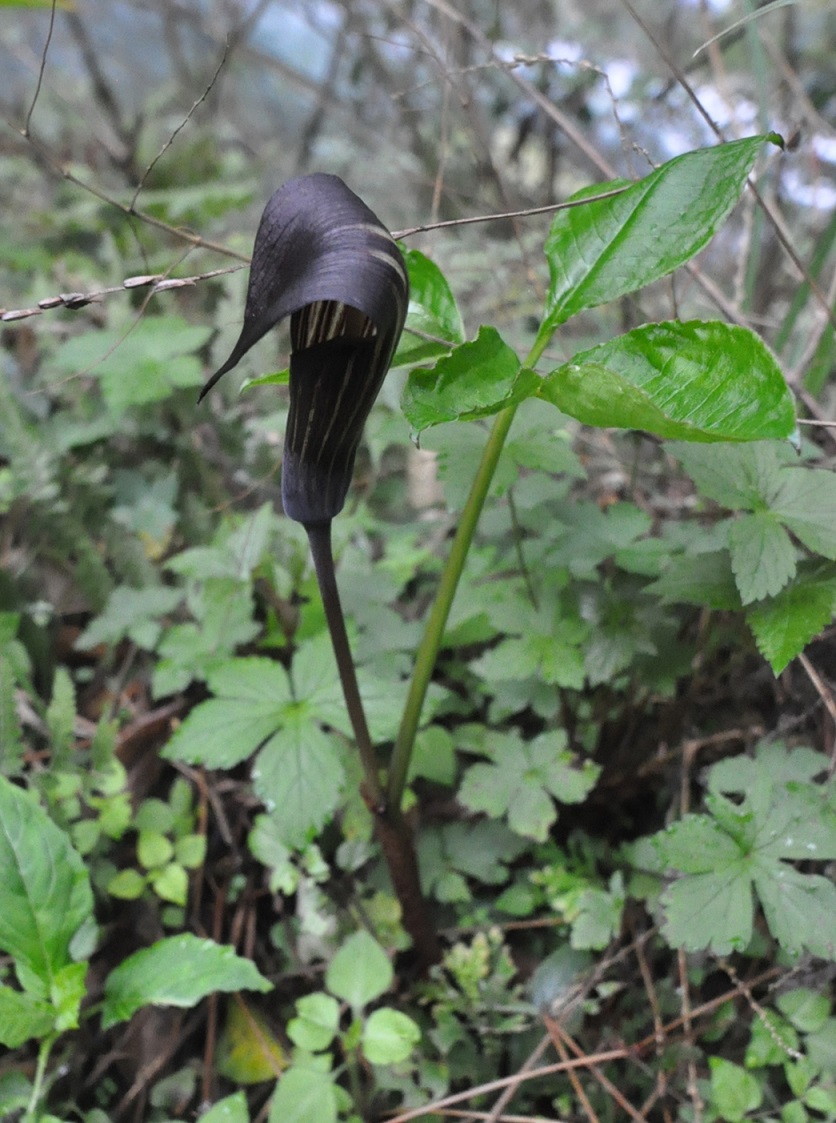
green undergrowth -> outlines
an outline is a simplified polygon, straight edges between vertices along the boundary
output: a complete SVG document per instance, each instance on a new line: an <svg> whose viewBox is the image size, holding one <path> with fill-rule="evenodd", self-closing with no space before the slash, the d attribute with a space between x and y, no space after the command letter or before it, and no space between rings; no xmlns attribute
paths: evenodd
<svg viewBox="0 0 836 1123"><path fill-rule="evenodd" d="M149 1027L168 1050L143 1089L146 1120L321 1120L379 1119L520 1071L555 1021L575 1050L606 1057L576 1084L550 1070L518 1088L516 1113L619 1117L612 1086L648 1119L780 1119L784 1123L836 1118L836 1018L827 985L836 955L836 796L809 694L780 687L832 620L836 598L836 487L829 459L799 434L778 356L750 329L685 316L630 328L557 362L548 349L561 325L671 274L704 247L729 214L769 138L758 137L677 157L635 184L557 215L545 240L547 300L525 358L490 324L468 331L447 278L428 256L408 250L413 305L389 391L371 419L351 507L334 525L339 582L370 728L383 771L403 769L401 801L413 830L422 885L443 939L443 961L418 979L367 806L304 532L280 514L273 474L286 402L270 378L212 407L195 407L196 390L226 343L211 325L235 319L241 284L234 276L147 308L131 295L38 334L39 368L24 386L14 340L0 379L0 499L9 563L0 574L0 971L0 1118L101 1122L132 1104L131 1079L117 1067L93 1080L98 1055L123 1051L129 1024ZM430 500L415 498L414 472L431 457ZM112 231L98 231L99 259L118 257ZM98 261L77 258L93 285ZM41 273L20 276L36 293Z"/></svg>

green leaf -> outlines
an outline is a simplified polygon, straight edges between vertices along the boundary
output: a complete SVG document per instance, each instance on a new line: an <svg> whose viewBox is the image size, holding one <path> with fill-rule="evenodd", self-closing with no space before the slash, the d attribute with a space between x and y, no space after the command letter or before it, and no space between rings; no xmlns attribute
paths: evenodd
<svg viewBox="0 0 836 1123"><path fill-rule="evenodd" d="M474 765L466 771L459 793L459 800L472 811L485 813L495 818L507 816L508 824L514 832L541 842L546 840L549 829L557 818L556 801L567 804L582 802L597 781L601 769L588 760L578 766L572 753L565 748L566 740L562 733L541 734L532 741L523 741L514 735L497 736L489 751L495 763Z"/></svg>
<svg viewBox="0 0 836 1123"><path fill-rule="evenodd" d="M103 1029L130 1018L142 1006L157 1005L190 1008L211 993L222 991L256 990L264 993L272 989L272 984L260 974L252 962L236 955L232 948L186 933L160 941L130 956L109 974L106 981L102 1020Z"/></svg>
<svg viewBox="0 0 836 1123"><path fill-rule="evenodd" d="M161 631L161 624L156 618L169 614L178 606L183 596L182 591L161 586L141 589L120 585L112 593L103 612L92 620L76 641L76 646L82 650L88 650L101 644L115 644L125 638L131 639L139 646L149 650L155 647Z"/></svg>
<svg viewBox="0 0 836 1123"><path fill-rule="evenodd" d="M754 605L747 610L746 619L754 635L758 648L770 664L775 674L779 674L796 655L831 622L836 608L836 576L832 567L812 566L801 566L795 580L779 592L773 599Z"/></svg>
<svg viewBox="0 0 836 1123"><path fill-rule="evenodd" d="M107 893L119 899L133 900L140 898L145 890L147 879L138 871L134 869L125 869L116 874L107 884Z"/></svg>
<svg viewBox="0 0 836 1123"><path fill-rule="evenodd" d="M337 1105L336 1090L330 1073L311 1067L304 1067L295 1063L282 1077L278 1083L271 1104L267 1123L337 1123Z"/></svg>
<svg viewBox="0 0 836 1123"><path fill-rule="evenodd" d="M716 321L672 321L646 325L582 353L544 377L538 395L585 424L643 430L662 436L700 442L745 441L790 437L795 432L795 414L791 397L777 362L762 341L749 330Z"/></svg>
<svg viewBox="0 0 836 1123"><path fill-rule="evenodd" d="M831 1005L827 996L811 989L802 987L777 996L775 1001L779 1009L798 1030L804 1033L815 1033L823 1027L830 1013Z"/></svg>
<svg viewBox="0 0 836 1123"><path fill-rule="evenodd" d="M287 704L293 700L288 677L281 665L260 656L232 660L215 669L208 677L210 689L219 696L195 707L164 748L162 754L165 758L203 764L211 768L231 768L249 756L274 733L281 724Z"/></svg>
<svg viewBox="0 0 836 1123"><path fill-rule="evenodd" d="M246 1096L243 1091L239 1091L218 1101L206 1112L199 1117L199 1123L249 1123L250 1118L247 1105Z"/></svg>
<svg viewBox="0 0 836 1123"><path fill-rule="evenodd" d="M741 607L740 596L732 573L730 556L727 550L704 553L687 553L672 557L661 577L648 586L648 591L657 595L663 603L681 603L702 606L717 610L735 610Z"/></svg>
<svg viewBox="0 0 836 1123"><path fill-rule="evenodd" d="M0 776L0 884L2 888L2 907L0 911L0 948L14 958L19 968L25 969L27 990L37 986L37 998L47 998L61 971L71 962L71 940L93 915L93 897L87 869L65 833L56 826L33 797Z"/></svg>
<svg viewBox="0 0 836 1123"><path fill-rule="evenodd" d="M336 739L322 730L307 709L289 709L282 729L267 741L257 758L251 773L255 789L269 811L274 813L285 846L302 848L311 832L317 831L328 821L338 805L345 781L345 775Z"/></svg>
<svg viewBox="0 0 836 1123"><path fill-rule="evenodd" d="M770 511L759 511L736 519L729 525L729 546L733 570L743 605L777 594L796 575L797 553L788 535Z"/></svg>
<svg viewBox="0 0 836 1123"><path fill-rule="evenodd" d="M227 1004L226 1020L219 1040L216 1060L218 1073L238 1084L253 1084L276 1079L287 1066L288 1062L281 1044L264 1018L239 995L235 995Z"/></svg>
<svg viewBox="0 0 836 1123"><path fill-rule="evenodd" d="M665 915L664 933L672 945L694 950L710 947L717 955L745 948L752 936L753 888L761 902L770 931L781 946L795 956L805 950L829 959L836 953L832 916L836 914L836 887L825 876L800 872L788 863L793 860L830 861L836 854L836 811L829 805L827 788L811 779L827 769L826 757L805 749L790 752L780 744L760 745L754 758L737 758L716 764L709 772L706 802L713 815L689 815L652 839L663 863L683 872L683 876L668 887L661 899Z"/></svg>
<svg viewBox="0 0 836 1123"><path fill-rule="evenodd" d="M411 372L402 399L402 408L415 434L431 426L455 420L469 420L487 416L533 395L540 385L541 379L535 372L522 367L516 353L505 343L495 328L482 326L474 341L462 344L441 359L430 369L420 368Z"/></svg>
<svg viewBox="0 0 836 1123"><path fill-rule="evenodd" d="M762 1101L762 1089L757 1079L741 1067L720 1057L709 1057L709 1063L711 1074L711 1103L719 1118L732 1123L739 1123L747 1113L758 1108Z"/></svg>
<svg viewBox="0 0 836 1123"><path fill-rule="evenodd" d="M406 1060L410 1055L421 1039L421 1030L411 1018L397 1010L385 1007L373 1012L363 1026L362 1047L366 1059L373 1064L397 1064Z"/></svg>
<svg viewBox="0 0 836 1123"><path fill-rule="evenodd" d="M404 258L408 269L410 284L409 309L406 324L392 363L392 368L410 366L448 352L457 344L464 342L464 329L460 313L446 279L436 264L418 250L404 250Z"/></svg>
<svg viewBox="0 0 836 1123"><path fill-rule="evenodd" d="M161 869L152 871L149 876L150 883L154 891L161 899L182 907L186 904L188 893L188 876L184 868L179 864L172 862Z"/></svg>
<svg viewBox="0 0 836 1123"><path fill-rule="evenodd" d="M347 939L331 961L326 973L326 985L333 994L347 1002L357 1012L387 991L391 985L394 975L390 960L378 943L364 930L360 930Z"/></svg>
<svg viewBox="0 0 836 1123"><path fill-rule="evenodd" d="M55 1021L55 1010L46 1002L26 992L22 993L13 990L7 986L0 984L0 1044L10 1049L17 1049L29 1039L46 1037L53 1030Z"/></svg>
<svg viewBox="0 0 836 1123"><path fill-rule="evenodd" d="M720 226L736 202L765 140L775 141L774 136L749 138L675 157L616 196L561 211L555 216L545 247L551 278L544 319L536 343L545 344L558 326L580 311L614 300L672 272L702 249Z"/></svg>
<svg viewBox="0 0 836 1123"><path fill-rule="evenodd" d="M339 1005L333 996L320 992L301 997L296 1003L297 1016L291 1019L287 1027L287 1032L293 1043L310 1052L317 1052L327 1049L339 1028Z"/></svg>
<svg viewBox="0 0 836 1123"><path fill-rule="evenodd" d="M706 448L693 444L670 444L668 449L680 462L703 496L731 509L758 510L771 507L777 501L782 489L784 476L781 470L793 454L787 446L776 442L757 441L750 444L728 444L715 448Z"/></svg>
<svg viewBox="0 0 836 1123"><path fill-rule="evenodd" d="M807 548L831 560L836 560L836 474L825 470L806 467L787 468L781 472L781 487L770 505L773 511Z"/></svg>
<svg viewBox="0 0 836 1123"><path fill-rule="evenodd" d="M118 418L129 408L164 400L176 389L199 386L203 379L203 365L194 354L207 342L212 332L212 327L192 325L179 316L145 316L130 330L89 331L74 337L60 347L52 359L56 369L69 374L91 374L100 380L103 395L112 415Z"/></svg>

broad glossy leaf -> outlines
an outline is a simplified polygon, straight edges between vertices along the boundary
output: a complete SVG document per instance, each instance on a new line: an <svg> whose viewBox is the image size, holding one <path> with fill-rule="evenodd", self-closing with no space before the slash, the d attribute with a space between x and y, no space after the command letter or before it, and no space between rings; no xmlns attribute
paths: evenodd
<svg viewBox="0 0 836 1123"><path fill-rule="evenodd" d="M445 277L436 264L419 251L410 249L404 253L410 284L409 310L403 335L392 362L393 367L413 366L448 352L456 345L465 341L462 319L454 297Z"/></svg>
<svg viewBox="0 0 836 1123"><path fill-rule="evenodd" d="M761 340L749 330L715 321L672 321L642 326L607 343L576 355L573 360L544 377L539 395L578 420L590 425L644 430L662 436L698 441L741 441L792 437L796 428L792 400L778 364Z"/></svg>
<svg viewBox="0 0 836 1123"><path fill-rule="evenodd" d="M603 304L638 289L678 268L705 246L734 206L764 141L781 142L773 133L695 151L672 159L616 196L558 212L545 245L551 279L545 314L537 342L544 345L559 325L581 310Z"/></svg>
<svg viewBox="0 0 836 1123"><path fill-rule="evenodd" d="M186 933L158 941L150 947L140 950L121 962L107 977L102 1018L103 1029L130 1018L140 1008L148 1004L189 1008L211 993L222 991L256 990L264 993L272 989L272 984L260 974L252 962L237 955L231 947L219 945L211 940Z"/></svg>
<svg viewBox="0 0 836 1123"><path fill-rule="evenodd" d="M430 426L454 420L468 420L491 415L534 394L540 384L540 377L534 372L521 366L517 355L502 339L495 328L482 326L475 340L463 344L441 359L431 368L420 368L411 372L402 398L402 408L415 433L419 433Z"/></svg>
<svg viewBox="0 0 836 1123"><path fill-rule="evenodd" d="M0 776L0 948L14 958L20 971L26 971L25 986L40 998L54 997L50 991L59 984L61 972L72 963L71 940L90 919L93 909L93 897L87 870L69 838L49 817L34 797Z"/></svg>

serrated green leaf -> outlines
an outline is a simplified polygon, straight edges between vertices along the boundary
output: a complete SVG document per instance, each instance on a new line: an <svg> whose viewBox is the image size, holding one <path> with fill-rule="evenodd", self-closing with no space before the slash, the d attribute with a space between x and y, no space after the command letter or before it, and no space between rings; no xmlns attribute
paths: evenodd
<svg viewBox="0 0 836 1123"><path fill-rule="evenodd" d="M544 319L536 341L544 345L557 327L579 311L609 302L677 269L707 244L736 202L765 140L774 138L754 137L677 156L616 196L561 211L555 216L545 247L551 278Z"/></svg>
<svg viewBox="0 0 836 1123"><path fill-rule="evenodd" d="M663 929L666 938L672 947L682 947L693 952L707 948L717 955L727 955L734 951L743 951L751 940L753 905L751 880L741 863L737 862L707 873L688 875L674 882L666 889L661 898L665 917Z"/></svg>
<svg viewBox="0 0 836 1123"><path fill-rule="evenodd" d="M775 674L779 674L832 619L836 605L836 578L831 567L801 567L795 580L770 600L753 605L747 610L746 619L754 635L758 648L771 666Z"/></svg>
<svg viewBox="0 0 836 1123"><path fill-rule="evenodd" d="M103 1029L130 1018L140 1008L147 1005L158 1005L190 1008L209 994L219 991L255 990L266 993L273 986L260 973L252 962L237 955L231 948L185 933L158 942L131 955L109 974L106 981L102 1020Z"/></svg>
<svg viewBox="0 0 836 1123"><path fill-rule="evenodd" d="M53 1030L55 1022L55 1011L50 1004L26 992L22 993L13 990L7 986L0 984L0 1044L10 1049L16 1049L32 1038L43 1038Z"/></svg>
<svg viewBox="0 0 836 1123"><path fill-rule="evenodd" d="M27 970L27 982L38 986L38 997L46 999L60 972L71 962L71 940L93 914L93 897L87 869L65 833L56 826L33 797L0 776L0 884L3 888L0 912L0 948L14 958L19 968Z"/></svg>
<svg viewBox="0 0 836 1123"><path fill-rule="evenodd" d="M740 847L718 825L710 816L692 814L672 824L663 833L653 837L653 842L664 863L686 873L695 874L708 872L735 863L740 857Z"/></svg>
<svg viewBox="0 0 836 1123"><path fill-rule="evenodd" d="M681 603L702 606L717 610L732 610L741 608L740 597L731 567L731 558L727 550L704 553L688 553L672 557L662 575L648 586L648 591L659 596L663 603Z"/></svg>
<svg viewBox="0 0 836 1123"><path fill-rule="evenodd" d="M139 646L149 650L154 648L160 635L162 625L158 618L170 613L179 605L183 595L181 591L161 586L142 589L119 586L112 593L103 612L93 619L76 641L76 646L82 650L88 650L100 644L113 644L129 637Z"/></svg>
<svg viewBox="0 0 836 1123"><path fill-rule="evenodd" d="M373 1012L367 1020L363 1028L362 1047L365 1058L372 1064L397 1064L407 1059L421 1039L421 1030L411 1018L399 1011L385 1007Z"/></svg>
<svg viewBox="0 0 836 1123"><path fill-rule="evenodd" d="M71 374L86 373L100 379L103 395L113 416L120 417L130 407L163 400L177 388L198 386L203 378L203 367L194 354L207 342L213 328L194 325L177 316L145 316L128 332L117 330L92 331L75 336L60 347L51 359L57 369Z"/></svg>
<svg viewBox="0 0 836 1123"><path fill-rule="evenodd" d="M750 444L727 444L714 448L706 448L698 445L674 443L668 446L669 451L678 459L703 496L731 509L757 510L772 506L779 498L783 485L782 468L793 454L787 446L771 441L756 441Z"/></svg>
<svg viewBox="0 0 836 1123"><path fill-rule="evenodd" d="M811 989L802 987L776 996L776 1005L796 1029L804 1033L815 1033L823 1027L830 1013L831 1004L827 996Z"/></svg>
<svg viewBox="0 0 836 1123"><path fill-rule="evenodd" d="M494 328L482 326L475 340L460 345L443 357L431 369L420 368L411 372L403 394L402 408L415 434L431 426L454 420L468 420L488 416L533 395L540 385L540 375L521 366L519 359Z"/></svg>
<svg viewBox="0 0 836 1123"><path fill-rule="evenodd" d="M836 938L829 918L836 914L836 886L821 875L800 872L788 862L799 859L825 861L836 855L836 813L829 803L827 789L811 780L826 769L826 758L807 749L790 752L780 745L760 745L754 758L722 761L709 772L709 793L705 800L713 815L689 815L652 840L664 863L685 873L664 892L661 901L666 916L664 930L668 939L691 950L709 947L718 955L745 948L752 935L752 888L756 890L773 937L792 955L806 950L829 959L836 954Z"/></svg>
<svg viewBox="0 0 836 1123"><path fill-rule="evenodd" d="M209 674L209 687L220 696L195 707L161 752L165 758L203 764L213 768L230 768L248 757L273 734L282 721L287 704L293 700L286 672L280 665L265 658L252 657L233 660L224 664Z"/></svg>
<svg viewBox="0 0 836 1123"><path fill-rule="evenodd" d="M809 549L831 560L836 560L836 476L833 472L805 467L787 468L781 472L781 486L778 494L771 503L771 509L799 539Z"/></svg>
<svg viewBox="0 0 836 1123"><path fill-rule="evenodd" d="M326 972L326 987L337 997L349 1003L353 1010L358 1011L387 991L391 985L394 975L390 960L378 943L363 929L348 938L334 956Z"/></svg>
<svg viewBox="0 0 836 1123"><path fill-rule="evenodd" d="M836 932L833 921L836 916L836 887L830 879L817 875L800 873L784 862L776 869L776 864L760 856L755 868L754 883L761 901L770 931L782 947L792 955L799 956L806 950L811 954L829 960L836 959Z"/></svg>
<svg viewBox="0 0 836 1123"><path fill-rule="evenodd" d="M495 763L473 765L466 771L459 793L459 800L472 811L483 812L495 818L507 816L508 824L515 833L543 842L557 817L555 802L573 803L582 801L597 781L600 769L587 760L578 767L572 753L565 749L565 737L554 734L544 734L527 743L515 737L504 737L505 749L495 755Z"/></svg>
<svg viewBox="0 0 836 1123"><path fill-rule="evenodd" d="M286 715L283 728L269 739L257 756L251 773L255 789L280 828L282 841L290 848L301 848L312 832L317 831L330 819L339 802L346 776L334 736L324 732L307 712L290 710Z"/></svg>
<svg viewBox="0 0 836 1123"><path fill-rule="evenodd" d="M665 437L699 442L746 441L788 437L796 430L793 403L778 364L761 340L749 330L715 321L674 321L645 325L579 355L544 377L537 395L585 424L643 430Z"/></svg>
<svg viewBox="0 0 836 1123"><path fill-rule="evenodd" d="M732 567L743 606L776 594L796 575L797 553L787 533L770 511L759 511L736 519L729 525L729 545Z"/></svg>

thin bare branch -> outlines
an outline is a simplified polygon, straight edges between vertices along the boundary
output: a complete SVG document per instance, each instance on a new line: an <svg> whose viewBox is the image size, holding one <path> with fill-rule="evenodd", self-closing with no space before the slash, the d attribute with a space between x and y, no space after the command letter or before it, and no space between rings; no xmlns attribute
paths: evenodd
<svg viewBox="0 0 836 1123"><path fill-rule="evenodd" d="M24 136L29 137L31 121L41 90L45 73L47 57L53 34L54 29L57 0L52 0L48 29L43 51L41 56L36 88L26 116L22 132Z"/></svg>
<svg viewBox="0 0 836 1123"><path fill-rule="evenodd" d="M227 60L229 49L229 39L227 38L221 58L212 77L200 97L196 99L186 115L170 135L157 154L148 165L142 175L132 197L129 207L133 211L140 193L146 181L156 165L173 143L178 135L186 126L200 105L204 102L215 85Z"/></svg>

